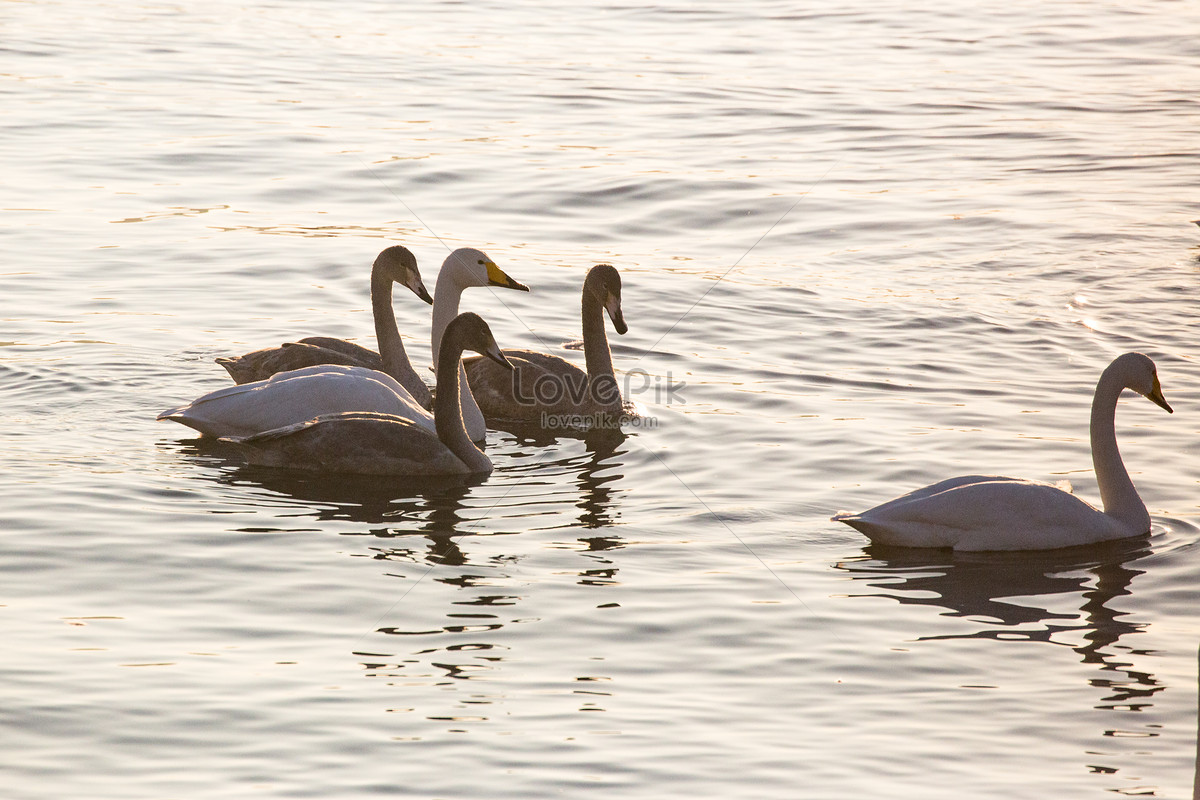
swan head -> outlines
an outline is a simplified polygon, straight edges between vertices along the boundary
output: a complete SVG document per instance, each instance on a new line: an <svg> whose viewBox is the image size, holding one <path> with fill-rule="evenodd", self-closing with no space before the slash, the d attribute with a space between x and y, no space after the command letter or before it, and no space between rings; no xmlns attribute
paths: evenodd
<svg viewBox="0 0 1200 800"><path fill-rule="evenodd" d="M1174 413L1163 394L1154 362L1142 353L1130 352L1122 355L1113 361L1109 368L1122 378L1124 386L1144 396L1169 413Z"/></svg>
<svg viewBox="0 0 1200 800"><path fill-rule="evenodd" d="M452 279L461 288L481 286L495 286L529 292L529 287L513 279L500 269L488 255L474 248L461 248L452 252L443 263L439 281L445 276Z"/></svg>
<svg viewBox="0 0 1200 800"><path fill-rule="evenodd" d="M457 348L471 350L490 359L508 370L513 370L514 366L509 362L500 349L487 323L478 315L472 312L464 312L451 321L446 330L444 341Z"/></svg>
<svg viewBox="0 0 1200 800"><path fill-rule="evenodd" d="M621 280L620 275L616 268L608 264L598 264L591 268L585 281L585 289L592 293L606 311L617 333L623 335L627 332L627 326L624 319L621 304Z"/></svg>
<svg viewBox="0 0 1200 800"><path fill-rule="evenodd" d="M432 304L433 300L424 286L415 257L406 247L395 245L382 250L374 262L374 266L382 270L384 275L390 280L407 287L428 304Z"/></svg>

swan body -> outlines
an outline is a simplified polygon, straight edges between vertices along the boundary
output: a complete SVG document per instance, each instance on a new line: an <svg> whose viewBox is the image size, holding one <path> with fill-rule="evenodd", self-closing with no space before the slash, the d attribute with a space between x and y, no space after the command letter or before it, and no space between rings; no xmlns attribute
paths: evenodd
<svg viewBox="0 0 1200 800"><path fill-rule="evenodd" d="M1151 519L1121 460L1115 437L1115 413L1118 396L1128 387L1171 413L1172 409L1164 398L1153 361L1140 353L1125 353L1114 360L1101 375L1093 397L1090 431L1092 458L1103 507L1102 511L1056 485L996 476L972 475L949 479L911 492L859 514L842 513L832 517L864 533L873 543L897 546L956 549L962 551L1029 550L1062 548L1148 534Z"/></svg>
<svg viewBox="0 0 1200 800"><path fill-rule="evenodd" d="M464 349L471 349L504 364L504 359L486 323L474 313L464 313L451 322L444 334L434 412L436 433L403 417L369 412L350 412L322 416L248 436L224 438L238 446L252 463L265 466L372 475L411 476L460 475L491 472L492 462L469 437L462 419L458 388L459 372L455 367Z"/></svg>
<svg viewBox="0 0 1200 800"><path fill-rule="evenodd" d="M407 356L397 325L392 302L392 284L396 283L406 286L427 303L433 302L423 283L413 254L403 246L395 245L382 250L373 263L371 275L371 297L376 336L380 350L376 352L355 343L332 337L309 337L277 347L260 349L237 357L223 357L215 359L238 384L264 380L277 373L323 364L358 366L385 372L400 382L411 396L424 408L431 407L431 392L414 370Z"/></svg>
<svg viewBox="0 0 1200 800"><path fill-rule="evenodd" d="M486 418L531 421L547 415L572 416L605 414L618 415L623 412L623 403L615 377L603 319L606 311L618 335L627 331L621 305L621 281L619 272L611 265L601 264L591 268L585 278L582 294L582 324L586 371L558 356L527 350L505 349L505 357L515 366L515 371L502 370L494 362L479 358L468 359L463 362L470 389Z"/></svg>
<svg viewBox="0 0 1200 800"><path fill-rule="evenodd" d="M462 292L471 287L493 286L529 292L529 287L514 280L501 270L485 253L473 248L461 248L452 252L443 263L436 282L433 301L431 333L431 350L436 375L440 367L440 345L448 325L458 314ZM457 384L460 395L461 411L467 432L473 441L482 441L486 436L486 425L484 417L473 396L461 364L455 366L460 375Z"/></svg>
<svg viewBox="0 0 1200 800"><path fill-rule="evenodd" d="M376 370L340 365L319 365L276 374L265 380L228 387L206 394L186 405L162 412L157 419L169 419L195 429L204 435L217 437L244 436L304 421L317 416L350 411L383 413L403 417L432 432L434 428L434 416L426 410L392 377Z"/></svg>

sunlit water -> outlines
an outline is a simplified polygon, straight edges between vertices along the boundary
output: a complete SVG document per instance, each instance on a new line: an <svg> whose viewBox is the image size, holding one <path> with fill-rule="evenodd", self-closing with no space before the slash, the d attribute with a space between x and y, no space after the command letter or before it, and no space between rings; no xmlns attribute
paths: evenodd
<svg viewBox="0 0 1200 800"><path fill-rule="evenodd" d="M0 332L0 631L0 780L5 798L479 797L905 798L1190 797L1195 760L1200 477L1196 192L1200 9L1186 2L950 4L692 3L307 2L253 4L4 3ZM611 335L616 366L649 422L615 436L491 431L492 476L469 485L358 482L254 470L154 414L229 381L211 359L318 332L374 342L366 295L369 262L390 241L411 247L431 287L449 246L479 246L533 293L469 290L463 305L486 316L502 345L559 351L579 335L578 288L588 266L606 260L622 270L628 335ZM1096 376L1115 354L1134 348L1155 357L1173 417L1129 393L1117 412L1122 453L1155 520L1150 538L1060 553L961 556L877 551L829 515L865 507L944 476L981 471L1073 482L1082 497L1097 498L1087 444L1087 410ZM394 302L415 364L428 364L428 308L401 290Z"/></svg>

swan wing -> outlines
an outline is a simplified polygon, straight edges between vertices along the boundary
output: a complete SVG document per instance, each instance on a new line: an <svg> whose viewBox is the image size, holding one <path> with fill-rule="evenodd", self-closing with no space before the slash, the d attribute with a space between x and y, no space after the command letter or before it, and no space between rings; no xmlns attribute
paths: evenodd
<svg viewBox="0 0 1200 800"><path fill-rule="evenodd" d="M215 359L238 384L254 382L267 379L275 374L312 366L327 365L363 366L377 368L346 352L302 342L287 342L277 347L258 350L236 357L222 357ZM377 355L374 363L379 363Z"/></svg>
<svg viewBox="0 0 1200 800"><path fill-rule="evenodd" d="M379 353L361 345L342 339L331 337L314 336L300 339L299 344L310 345L334 353L341 354L358 365L378 370L383 369L382 359Z"/></svg>
<svg viewBox="0 0 1200 800"><path fill-rule="evenodd" d="M556 355L527 350L505 349L503 354L515 366L513 371L506 370L488 359L477 357L464 359L463 364L472 393L484 414L490 418L515 420L540 418L546 414L574 414L600 412L608 410L596 402L589 389L590 385L587 373L583 369Z"/></svg>

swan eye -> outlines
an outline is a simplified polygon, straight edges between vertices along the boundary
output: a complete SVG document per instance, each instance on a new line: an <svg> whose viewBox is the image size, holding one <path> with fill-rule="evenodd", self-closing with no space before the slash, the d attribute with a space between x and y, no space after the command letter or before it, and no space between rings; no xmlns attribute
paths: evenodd
<svg viewBox="0 0 1200 800"><path fill-rule="evenodd" d="M481 259L476 262L480 265L484 265L485 262Z"/></svg>

